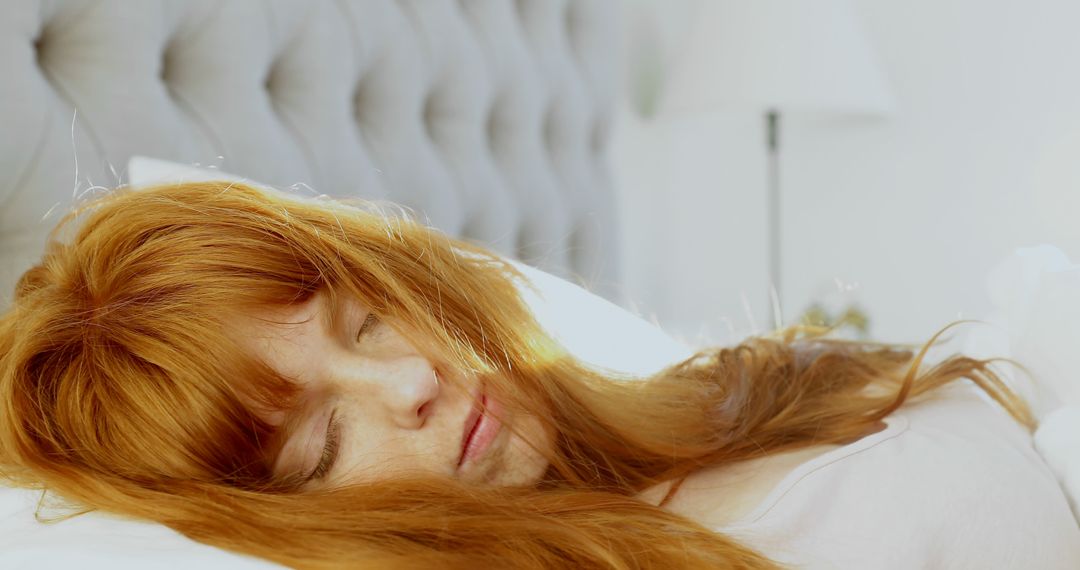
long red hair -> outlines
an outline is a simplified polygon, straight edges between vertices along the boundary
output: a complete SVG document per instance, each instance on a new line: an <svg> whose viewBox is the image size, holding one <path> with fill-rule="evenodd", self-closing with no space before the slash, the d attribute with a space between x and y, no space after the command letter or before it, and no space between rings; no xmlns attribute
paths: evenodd
<svg viewBox="0 0 1080 570"><path fill-rule="evenodd" d="M983 361L955 355L924 371L922 355L901 348L793 335L750 339L735 347L708 349L641 381L628 381L578 362L544 332L520 297L515 281L526 280L512 265L487 250L366 204L302 198L234 183L203 182L113 191L66 215L41 261L21 277L13 304L0 318L0 473L12 484L45 489L85 510L99 509L163 523L197 541L302 568L770 568L769 559L706 527L634 497L645 489L704 467L817 444L846 442L865 433L904 402L959 378L970 379L1030 428L1030 411ZM443 478L416 476L309 491L271 477L266 447L276 434L260 412L290 406L297 392L292 382L250 358L225 331L228 317L259 307L297 302L322 287L333 295L355 295L379 315L390 318L432 358L469 374L485 375L508 407L537 414L555 437L546 474L536 486L499 488L471 486Z"/></svg>

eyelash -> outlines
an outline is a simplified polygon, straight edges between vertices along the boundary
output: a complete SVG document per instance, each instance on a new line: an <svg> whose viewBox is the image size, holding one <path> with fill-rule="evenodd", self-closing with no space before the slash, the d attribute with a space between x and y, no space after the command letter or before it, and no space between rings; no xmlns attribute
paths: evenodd
<svg viewBox="0 0 1080 570"><path fill-rule="evenodd" d="M340 442L340 422L336 420L336 410L331 416L327 430L327 439L320 459L317 465L308 479L313 480L321 479L328 472L331 467L330 459L336 456Z"/></svg>
<svg viewBox="0 0 1080 570"><path fill-rule="evenodd" d="M335 420L336 416L336 410L331 416L327 430L327 438L319 461L307 480L316 480L324 477L331 467L330 460L335 457L340 443L340 435L339 422ZM357 335L357 341L363 336L365 332L368 332L380 322L377 316L373 313L369 313L362 324Z"/></svg>
<svg viewBox="0 0 1080 570"><path fill-rule="evenodd" d="M356 338L357 342L361 336L366 332L370 331L374 327L380 323L380 321L377 316L373 313L369 313L361 326Z"/></svg>

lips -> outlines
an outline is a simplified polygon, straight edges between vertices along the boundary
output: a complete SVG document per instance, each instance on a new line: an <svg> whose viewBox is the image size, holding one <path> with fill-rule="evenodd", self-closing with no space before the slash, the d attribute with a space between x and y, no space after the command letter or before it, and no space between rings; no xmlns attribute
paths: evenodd
<svg viewBox="0 0 1080 570"><path fill-rule="evenodd" d="M499 433L501 428L501 423L498 418L502 416L501 407L496 400L490 399L482 393L476 400L476 404L466 419L461 452L458 464L459 469L473 459L480 456L488 449Z"/></svg>
<svg viewBox="0 0 1080 570"><path fill-rule="evenodd" d="M458 463L459 468L464 459L465 452L479 422L482 416L482 409L485 398L481 395L478 397L474 396L474 405L467 416L464 425L464 429L461 441L461 446Z"/></svg>

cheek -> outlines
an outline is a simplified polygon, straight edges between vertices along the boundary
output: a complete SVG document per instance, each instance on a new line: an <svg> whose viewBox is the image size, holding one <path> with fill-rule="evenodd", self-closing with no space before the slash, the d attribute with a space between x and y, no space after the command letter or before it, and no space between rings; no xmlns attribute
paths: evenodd
<svg viewBox="0 0 1080 570"><path fill-rule="evenodd" d="M428 446L414 441L379 424L367 421L363 409L349 409L348 429L342 432L340 453L333 483L339 485L372 483L431 471L433 467L427 459L432 457Z"/></svg>
<svg viewBox="0 0 1080 570"><path fill-rule="evenodd" d="M521 435L513 434L508 441L508 448L501 469L496 473L492 483L501 486L529 486L538 483L547 469L548 463L545 453L550 453L553 446L553 439L542 427L538 419L528 416L521 421L519 431Z"/></svg>

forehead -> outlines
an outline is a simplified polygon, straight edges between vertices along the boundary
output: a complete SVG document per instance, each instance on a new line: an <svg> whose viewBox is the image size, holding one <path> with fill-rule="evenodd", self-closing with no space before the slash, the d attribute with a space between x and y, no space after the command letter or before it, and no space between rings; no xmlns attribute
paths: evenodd
<svg viewBox="0 0 1080 570"><path fill-rule="evenodd" d="M313 389L314 380L318 377L320 363L325 361L334 341L332 327L334 307L330 306L329 296L321 290L301 302L285 305L266 306L234 313L226 317L226 327L233 339L242 350L279 374L304 387L306 392ZM278 426L285 420L285 411L276 411L267 414L266 420Z"/></svg>
<svg viewBox="0 0 1080 570"><path fill-rule="evenodd" d="M246 348L261 356L270 356L281 349L282 342L303 342L305 338L330 329L332 309L327 301L327 295L321 291L316 292L301 302L284 305L264 306L246 310L229 316L228 326Z"/></svg>
<svg viewBox="0 0 1080 570"><path fill-rule="evenodd" d="M252 370L255 376L250 381L254 392L242 389L235 393L251 413L270 426L270 431L257 441L268 467L275 474L289 474L309 465L316 446L312 442L317 433L315 426L324 415L335 388L331 381L334 371L340 369L344 339L336 330L343 328L342 319L349 319L362 303L347 295L332 295L320 288L302 301L253 307L235 307L221 315L228 339L244 357L265 368Z"/></svg>

